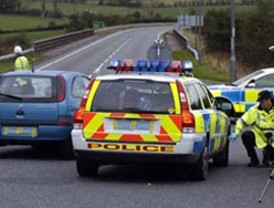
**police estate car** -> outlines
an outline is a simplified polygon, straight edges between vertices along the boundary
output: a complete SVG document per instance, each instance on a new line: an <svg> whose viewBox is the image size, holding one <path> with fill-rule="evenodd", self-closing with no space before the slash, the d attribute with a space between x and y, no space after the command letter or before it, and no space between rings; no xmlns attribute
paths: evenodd
<svg viewBox="0 0 274 208"><path fill-rule="evenodd" d="M238 117L248 110L252 106L256 104L257 102L258 93L263 89L267 89L273 91L274 91L274 68L266 68L259 70L255 71L240 79L230 84L214 85L208 87L211 92L214 96L229 102L233 103L233 116Z"/></svg>
<svg viewBox="0 0 274 208"><path fill-rule="evenodd" d="M74 127L71 134L76 155L77 172L81 176L92 176L96 174L100 165L109 164L150 163L161 163L188 164L194 179L205 180L208 170L208 161L211 157L215 166L227 166L229 147L227 137L230 132L230 124L228 116L220 110L216 100L202 82L195 78L186 76L190 72L184 66L193 66L188 62L173 61L169 63L152 62L149 66L144 60L138 61L136 67L130 59L123 62L116 60L110 68L116 69L117 74L99 76L90 82L81 104L74 117ZM225 111L232 107L223 102L221 106Z"/></svg>

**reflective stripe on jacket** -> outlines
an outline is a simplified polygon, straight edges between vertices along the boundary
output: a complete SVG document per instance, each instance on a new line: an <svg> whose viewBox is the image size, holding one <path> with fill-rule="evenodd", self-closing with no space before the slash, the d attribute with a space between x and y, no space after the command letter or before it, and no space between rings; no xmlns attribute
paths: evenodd
<svg viewBox="0 0 274 208"><path fill-rule="evenodd" d="M19 56L15 61L15 66L14 64L15 68L15 71L24 70L22 71L30 70L28 59L24 56Z"/></svg>
<svg viewBox="0 0 274 208"><path fill-rule="evenodd" d="M273 136L274 134L274 107L267 113L265 110L259 109L259 104L257 104L249 109L241 118L237 120L234 132L235 132L236 135L240 135L240 134L244 129L245 128L249 126L253 126L252 131L254 132L255 136L256 145L258 148L262 148L266 146L267 144L271 144L274 148L274 142L273 142L266 138L265 134L268 133L272 133Z"/></svg>

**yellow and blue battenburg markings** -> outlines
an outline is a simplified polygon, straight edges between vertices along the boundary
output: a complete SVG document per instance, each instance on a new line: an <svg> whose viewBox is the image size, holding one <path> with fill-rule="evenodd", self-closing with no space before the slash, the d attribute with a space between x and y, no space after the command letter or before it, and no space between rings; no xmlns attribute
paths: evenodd
<svg viewBox="0 0 274 208"><path fill-rule="evenodd" d="M241 88L235 88L227 90L229 89L212 90L212 94L216 97L223 97L227 98L233 103L234 109L236 113L243 113L245 112L257 102L257 97L260 90L252 89L248 89L244 90Z"/></svg>
<svg viewBox="0 0 274 208"><path fill-rule="evenodd" d="M209 152L212 153L212 152L216 152L224 146L226 141L225 134L226 136L226 130L228 127L229 123L225 116L222 116L220 112L214 111L208 111L206 110L201 112L202 116L203 124L203 128L204 136L203 141L197 142L195 142L193 148L193 152L197 153L201 152L205 144L206 138L206 132L209 132L211 137L210 139L209 148ZM224 134L224 136L218 136L216 135L221 135L219 134Z"/></svg>

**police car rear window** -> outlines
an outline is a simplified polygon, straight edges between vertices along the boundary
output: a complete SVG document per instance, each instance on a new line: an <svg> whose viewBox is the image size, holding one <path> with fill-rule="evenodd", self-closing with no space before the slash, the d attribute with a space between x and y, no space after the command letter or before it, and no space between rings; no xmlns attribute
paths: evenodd
<svg viewBox="0 0 274 208"><path fill-rule="evenodd" d="M157 82L150 81L128 80L120 80L118 81L102 81L98 88L96 93L91 107L91 111L102 112L114 112L137 113L150 113L169 114L170 112L174 112L174 103L171 90L169 83Z"/></svg>

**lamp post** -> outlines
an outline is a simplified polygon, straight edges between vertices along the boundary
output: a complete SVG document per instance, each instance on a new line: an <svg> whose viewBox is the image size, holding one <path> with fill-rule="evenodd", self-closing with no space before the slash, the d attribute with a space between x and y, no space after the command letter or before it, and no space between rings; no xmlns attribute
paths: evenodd
<svg viewBox="0 0 274 208"><path fill-rule="evenodd" d="M195 47L198 53L199 64L201 64L201 33L202 19L201 4L201 0L195 0L195 33L196 31Z"/></svg>
<svg viewBox="0 0 274 208"><path fill-rule="evenodd" d="M231 3L231 49L230 66L230 82L232 82L236 80L237 78L236 59L235 50L235 36L236 32L235 27L235 0L232 0Z"/></svg>

